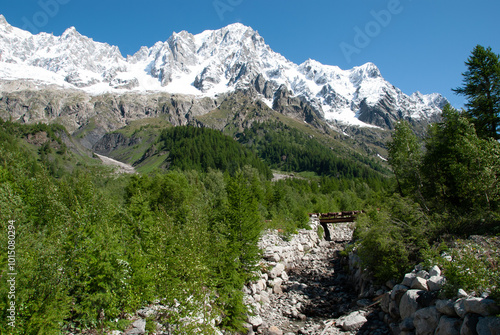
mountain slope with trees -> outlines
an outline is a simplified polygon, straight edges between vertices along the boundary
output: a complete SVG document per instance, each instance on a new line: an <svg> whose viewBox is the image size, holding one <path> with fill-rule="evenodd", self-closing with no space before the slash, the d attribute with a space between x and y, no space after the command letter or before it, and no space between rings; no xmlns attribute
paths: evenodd
<svg viewBox="0 0 500 335"><path fill-rule="evenodd" d="M163 327L180 332L209 334L213 332L212 320L217 320L215 327L230 330L239 329L247 313L242 298L241 286L251 278L258 256L257 240L264 227L281 228L284 238L299 227L306 227L309 212L362 209L368 203L375 204L384 187L372 188L362 179L340 179L328 176L270 181L267 166L248 148L215 130L189 127L165 128L159 144L170 146L171 141L189 146L193 139L206 141L206 157L223 152L252 159L237 166L196 166L196 156L188 157L193 164L184 161L174 169L153 171L149 174L118 175L94 163L100 161L89 156L68 168L67 163L75 160L72 148L64 150L65 129L56 125L25 125L2 121L0 128L0 228L6 230L9 220L15 221L16 237L16 307L16 327L14 331L5 323L0 324L0 332L18 334L61 333L125 329L129 323L120 317L159 300L167 312L156 319L148 321L148 327ZM9 312L8 283L3 279L0 283L0 316L6 318ZM8 265L7 250L7 233L0 236L0 266L4 271ZM264 164L262 170L244 164L253 160ZM197 314L203 323L180 321Z"/></svg>

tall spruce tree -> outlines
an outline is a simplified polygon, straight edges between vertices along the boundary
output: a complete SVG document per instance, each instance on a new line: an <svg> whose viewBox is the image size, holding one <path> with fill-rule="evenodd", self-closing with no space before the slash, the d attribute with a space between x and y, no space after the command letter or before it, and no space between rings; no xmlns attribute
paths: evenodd
<svg viewBox="0 0 500 335"><path fill-rule="evenodd" d="M467 110L466 112L474 124L478 135L483 138L489 137L500 139L498 128L500 124L500 64L499 55L493 53L490 47L486 48L478 44L474 49L471 55L465 63L468 69L463 75L463 86L452 90L455 92L466 97L468 101L466 104Z"/></svg>

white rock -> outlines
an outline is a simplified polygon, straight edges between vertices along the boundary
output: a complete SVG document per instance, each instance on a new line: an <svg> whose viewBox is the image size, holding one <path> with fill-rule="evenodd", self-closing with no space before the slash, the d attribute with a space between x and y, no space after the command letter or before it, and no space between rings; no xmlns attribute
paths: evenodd
<svg viewBox="0 0 500 335"><path fill-rule="evenodd" d="M457 293L457 297L460 298L465 298L469 297L469 296L465 290L461 289L459 289Z"/></svg>
<svg viewBox="0 0 500 335"><path fill-rule="evenodd" d="M275 267L270 270L272 271L269 271L269 277L272 279L276 278L281 276L282 273L285 269L285 265L282 263L278 263Z"/></svg>
<svg viewBox="0 0 500 335"><path fill-rule="evenodd" d="M344 318L342 320L340 324L341 328L345 331L349 331L356 330L360 329L367 321L366 317L364 316L362 312L358 311L350 314Z"/></svg>
<svg viewBox="0 0 500 335"><path fill-rule="evenodd" d="M445 278L439 275L435 275L437 276L432 276L428 279L427 284L430 292L431 291L437 291L441 290L445 283Z"/></svg>
<svg viewBox="0 0 500 335"><path fill-rule="evenodd" d="M283 280L285 282L289 280L289 276L288 275L284 270L281 275L281 277Z"/></svg>
<svg viewBox="0 0 500 335"><path fill-rule="evenodd" d="M263 324L263 320L260 316L256 315L258 316L249 316L247 321L254 327L258 327Z"/></svg>
<svg viewBox="0 0 500 335"><path fill-rule="evenodd" d="M262 279L259 279L257 282L257 288L259 293L264 290L265 290L266 286L267 286L266 284L266 280Z"/></svg>
<svg viewBox="0 0 500 335"><path fill-rule="evenodd" d="M132 325L134 328L127 331L126 333L127 335L131 335L144 334L145 332L146 322L147 321L143 319L139 319L132 323Z"/></svg>
<svg viewBox="0 0 500 335"><path fill-rule="evenodd" d="M275 280L274 278L273 289L273 293L276 294L280 294L284 293L282 291L281 285L283 281L281 278L276 278Z"/></svg>
<svg viewBox="0 0 500 335"><path fill-rule="evenodd" d="M433 266L429 272L429 276L431 277L436 276L441 276L441 272L442 273L440 268L438 268L440 267L436 265L434 266Z"/></svg>
<svg viewBox="0 0 500 335"><path fill-rule="evenodd" d="M275 326L271 326L270 328L269 326L268 333L270 335L283 335L283 331L277 327Z"/></svg>
<svg viewBox="0 0 500 335"><path fill-rule="evenodd" d="M422 277L416 277L413 281L411 287L413 289L428 291L429 289L428 290L427 280Z"/></svg>
<svg viewBox="0 0 500 335"><path fill-rule="evenodd" d="M266 291L262 291L260 295L260 303L261 301L262 305L266 305L270 304L270 300L269 293Z"/></svg>

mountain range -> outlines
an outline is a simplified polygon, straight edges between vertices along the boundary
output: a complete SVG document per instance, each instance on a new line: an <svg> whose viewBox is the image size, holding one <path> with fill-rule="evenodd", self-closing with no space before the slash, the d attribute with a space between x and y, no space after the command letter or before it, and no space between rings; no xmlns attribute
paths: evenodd
<svg viewBox="0 0 500 335"><path fill-rule="evenodd" d="M345 71L336 66L325 65L310 59L298 66L270 48L256 30L238 23L216 30L208 30L196 35L183 31L172 35L164 42L158 42L150 47L143 47L133 55L124 57L118 47L96 41L79 33L74 27L68 28L60 37L45 33L33 34L12 26L0 14L0 92L12 92L18 90L64 90L76 96L86 95L85 101L96 101L97 97L111 94L117 96L128 95L157 97L162 94L189 96L191 105L198 105L197 101L204 101L197 114L207 113L218 106L217 98L242 91L249 92L253 100L259 101L275 111L285 114L291 110L309 124L318 119L337 130L345 126L391 129L397 120L406 119L417 124L425 124L437 118L447 100L439 94L424 95L418 92L408 95L384 79L376 65L369 63ZM13 118L28 122L30 118L23 114L21 106L15 108L2 98L0 108L8 111ZM52 102L52 109L44 108L40 118L51 116L55 119L65 113L61 105L58 111ZM69 127L75 130L88 120L81 119ZM107 130L126 124L126 119L114 126L108 126ZM149 116L145 108L136 118ZM20 105L28 103L26 95ZM127 119L122 107L121 117ZM215 102L209 103L206 98Z"/></svg>

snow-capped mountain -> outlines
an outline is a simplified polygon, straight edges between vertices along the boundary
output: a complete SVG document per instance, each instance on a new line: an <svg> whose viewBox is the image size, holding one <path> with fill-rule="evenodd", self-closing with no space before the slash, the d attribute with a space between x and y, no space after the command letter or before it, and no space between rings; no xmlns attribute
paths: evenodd
<svg viewBox="0 0 500 335"><path fill-rule="evenodd" d="M174 33L166 42L157 42L153 47L143 47L132 56L124 58L117 47L95 41L78 33L75 28L69 28L60 36L43 33L35 35L11 26L0 14L0 80L26 79L45 84L53 84L67 88L77 88L92 94L111 92L123 93L130 91L146 92L150 91L212 96L240 89L254 89L258 97L267 103L269 107L275 107L277 93L287 89L289 95L308 103L317 115L329 121L353 125L391 127L391 121L402 118L429 118L437 114L447 101L439 94L423 95L418 92L408 96L385 80L376 66L370 63L348 70L322 64L313 60L297 65L272 50L258 33L251 28L237 23L218 30L208 31L195 35L186 32Z"/></svg>

